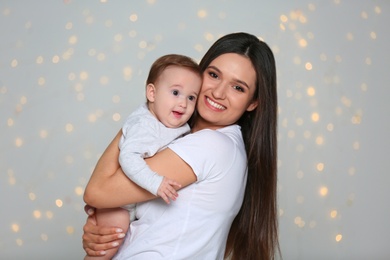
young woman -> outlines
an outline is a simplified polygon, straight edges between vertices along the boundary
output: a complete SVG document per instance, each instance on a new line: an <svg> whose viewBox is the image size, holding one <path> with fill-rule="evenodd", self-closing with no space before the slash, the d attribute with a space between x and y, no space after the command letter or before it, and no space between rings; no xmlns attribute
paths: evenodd
<svg viewBox="0 0 390 260"><path fill-rule="evenodd" d="M276 166L277 150L276 132L277 128L277 102L275 61L271 49L256 37L246 33L234 33L222 37L213 44L200 63L203 74L203 83L198 97L197 110L192 122L192 133L178 140L153 157L146 160L151 169L168 178L174 179L182 185L178 199L169 205L131 182L118 167L118 146L120 131L108 147L99 161L85 191L84 199L88 205L98 208L116 207L131 203L138 203L137 220L132 223L122 246L114 259L222 259L228 255L232 259L273 259L278 249L277 203L276 198L277 172ZM96 226L92 214L84 227L83 246L88 255L99 255L116 245L115 241L124 236L114 228L104 228Z"/></svg>

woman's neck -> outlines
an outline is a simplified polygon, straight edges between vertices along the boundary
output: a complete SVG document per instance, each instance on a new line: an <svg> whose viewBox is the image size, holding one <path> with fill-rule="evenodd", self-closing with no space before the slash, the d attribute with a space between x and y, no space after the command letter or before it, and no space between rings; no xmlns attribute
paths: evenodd
<svg viewBox="0 0 390 260"><path fill-rule="evenodd" d="M209 122L207 122L199 118L195 121L195 122L192 128L191 127L191 132L193 133L201 130L206 129L216 130L222 128L227 126L221 126L213 124L212 124Z"/></svg>

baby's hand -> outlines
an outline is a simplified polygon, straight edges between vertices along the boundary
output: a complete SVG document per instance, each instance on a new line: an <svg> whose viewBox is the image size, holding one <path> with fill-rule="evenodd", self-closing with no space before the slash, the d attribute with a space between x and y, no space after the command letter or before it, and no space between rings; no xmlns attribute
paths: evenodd
<svg viewBox="0 0 390 260"><path fill-rule="evenodd" d="M164 177L162 182L159 187L157 192L158 196L159 196L168 204L170 203L170 199L171 200L175 201L178 196L178 194L174 186L181 188L181 185L175 181Z"/></svg>

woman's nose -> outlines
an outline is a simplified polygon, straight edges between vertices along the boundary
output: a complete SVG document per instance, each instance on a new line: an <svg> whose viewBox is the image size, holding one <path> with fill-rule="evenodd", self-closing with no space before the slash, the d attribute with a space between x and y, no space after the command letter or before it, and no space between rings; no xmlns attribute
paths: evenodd
<svg viewBox="0 0 390 260"><path fill-rule="evenodd" d="M213 94L215 98L223 99L225 97L226 91L226 84L225 84L222 82L220 83L214 87L213 92L212 90L212 94Z"/></svg>

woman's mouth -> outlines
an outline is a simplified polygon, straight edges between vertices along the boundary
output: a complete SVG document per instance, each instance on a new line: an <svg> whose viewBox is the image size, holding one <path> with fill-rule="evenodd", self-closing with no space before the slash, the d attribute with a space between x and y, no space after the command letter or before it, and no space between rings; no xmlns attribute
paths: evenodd
<svg viewBox="0 0 390 260"><path fill-rule="evenodd" d="M206 97L206 100L209 105L214 108L220 110L225 110L226 108L226 107L211 100L210 98Z"/></svg>

